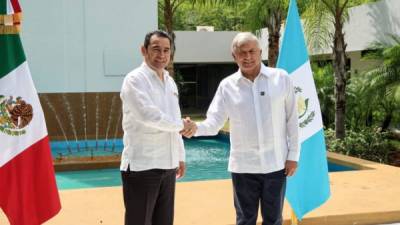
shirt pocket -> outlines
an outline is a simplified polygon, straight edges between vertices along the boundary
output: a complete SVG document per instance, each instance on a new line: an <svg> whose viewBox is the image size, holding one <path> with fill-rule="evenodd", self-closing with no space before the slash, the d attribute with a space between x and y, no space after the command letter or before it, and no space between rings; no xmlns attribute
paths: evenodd
<svg viewBox="0 0 400 225"><path fill-rule="evenodd" d="M175 109L179 108L179 95L177 91L172 91L172 89L169 93L170 95L169 97L171 101L171 106L174 110Z"/></svg>
<svg viewBox="0 0 400 225"><path fill-rule="evenodd" d="M272 101L284 101L284 100L286 97L287 91L286 86L283 80L280 80L284 78L282 78L274 82L270 82L268 85L269 95Z"/></svg>
<svg viewBox="0 0 400 225"><path fill-rule="evenodd" d="M179 101L179 96L178 91L177 89L173 87L169 87L167 91L168 91L168 102L169 100L168 106L171 113L172 119L176 120L180 120L181 116L180 106Z"/></svg>
<svg viewBox="0 0 400 225"><path fill-rule="evenodd" d="M286 95L285 91L281 88L273 88L270 94L269 93L269 98L271 102L271 106L273 111L277 111L276 110L280 111L285 108L284 107L285 103Z"/></svg>
<svg viewBox="0 0 400 225"><path fill-rule="evenodd" d="M229 94L228 103L228 112L230 112L229 118L232 118L233 122L240 122L247 121L249 116L255 116L254 113L254 109L250 106L254 105L248 101L253 101L252 93L250 92L243 91L239 91L235 93L233 92Z"/></svg>

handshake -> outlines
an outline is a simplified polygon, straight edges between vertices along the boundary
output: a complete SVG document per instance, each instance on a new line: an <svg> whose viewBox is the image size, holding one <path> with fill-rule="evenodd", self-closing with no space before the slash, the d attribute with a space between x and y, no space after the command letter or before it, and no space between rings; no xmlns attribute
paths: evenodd
<svg viewBox="0 0 400 225"><path fill-rule="evenodd" d="M187 138L191 138L196 132L197 130L197 126L195 122L190 119L190 117L185 117L187 118L183 119L184 128L179 133Z"/></svg>

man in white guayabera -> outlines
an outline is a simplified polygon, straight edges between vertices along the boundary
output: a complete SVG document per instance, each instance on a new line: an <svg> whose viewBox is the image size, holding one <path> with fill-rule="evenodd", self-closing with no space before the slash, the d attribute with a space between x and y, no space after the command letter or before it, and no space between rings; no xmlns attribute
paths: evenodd
<svg viewBox="0 0 400 225"><path fill-rule="evenodd" d="M191 123L186 120L182 120L178 100L178 90L176 84L164 68L168 65L173 47L172 39L168 34L162 31L152 31L145 36L144 44L141 48L141 52L144 58L142 65L132 71L125 77L120 94L123 110L123 119L122 124L124 132L123 140L124 144L120 167L123 185L123 193L125 208L125 225L172 225L174 213L174 199L176 178L181 178L185 172L185 152L180 130L190 130Z"/></svg>
<svg viewBox="0 0 400 225"><path fill-rule="evenodd" d="M234 193L234 204L236 211L236 225L256 225L258 209L261 204L261 213L263 220L263 225L282 225L282 213L286 184L286 177L291 176L295 173L300 154L298 139L298 119L294 88L286 71L265 66L261 61L261 51L259 41L253 34L247 32L237 34L232 43L232 54L234 59L239 67L238 71L221 81L208 111L206 120L197 124L197 128L185 130L181 133L187 137L207 135L215 135L223 126L225 121L229 118L231 148L228 169L231 173Z"/></svg>

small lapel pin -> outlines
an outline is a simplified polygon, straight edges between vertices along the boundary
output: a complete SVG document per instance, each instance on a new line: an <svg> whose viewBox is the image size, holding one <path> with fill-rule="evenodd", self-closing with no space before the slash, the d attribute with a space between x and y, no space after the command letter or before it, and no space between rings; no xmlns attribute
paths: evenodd
<svg viewBox="0 0 400 225"><path fill-rule="evenodd" d="M262 90L260 93L261 96L264 96L265 94L264 90L263 92Z"/></svg>

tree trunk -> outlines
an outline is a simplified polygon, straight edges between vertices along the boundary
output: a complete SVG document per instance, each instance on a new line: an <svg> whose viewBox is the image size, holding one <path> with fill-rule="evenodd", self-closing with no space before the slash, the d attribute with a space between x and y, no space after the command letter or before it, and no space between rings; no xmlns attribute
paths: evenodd
<svg viewBox="0 0 400 225"><path fill-rule="evenodd" d="M271 67L276 67L277 60L279 55L279 42L280 36L279 32L273 31L268 28L269 32L268 43L268 66Z"/></svg>
<svg viewBox="0 0 400 225"><path fill-rule="evenodd" d="M381 130L382 132L387 130L391 122L392 118L392 112L390 111L391 112L386 112L384 119L381 126L382 129Z"/></svg>
<svg viewBox="0 0 400 225"><path fill-rule="evenodd" d="M170 0L164 0L164 19L166 32L169 33L172 38L171 52L171 56L170 61L166 69L167 69L171 77L174 77L174 63L175 43L175 35L173 31L173 7Z"/></svg>
<svg viewBox="0 0 400 225"><path fill-rule="evenodd" d="M373 123L373 115L371 110L368 110L366 119L365 124L367 127L371 127Z"/></svg>
<svg viewBox="0 0 400 225"><path fill-rule="evenodd" d="M270 23L267 24L268 32L268 66L271 67L276 67L277 60L279 55L279 50L280 32L282 19L281 18L280 13L274 13L272 16L275 18L271 18Z"/></svg>
<svg viewBox="0 0 400 225"><path fill-rule="evenodd" d="M338 12L335 18L335 31L334 35L333 58L333 65L335 77L335 98L336 102L335 119L335 132L336 138L343 139L345 136L345 129L346 95L346 87L348 76L347 78L346 65L346 53L345 55L346 45L344 40L343 25L342 16Z"/></svg>

